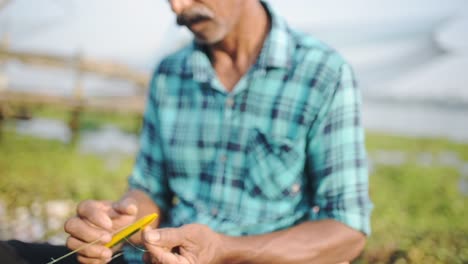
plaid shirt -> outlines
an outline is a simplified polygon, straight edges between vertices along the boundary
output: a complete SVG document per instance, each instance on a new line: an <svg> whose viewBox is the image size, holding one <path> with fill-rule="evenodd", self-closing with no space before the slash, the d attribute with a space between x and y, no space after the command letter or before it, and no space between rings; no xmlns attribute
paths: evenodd
<svg viewBox="0 0 468 264"><path fill-rule="evenodd" d="M189 223L202 223L219 232L232 235L260 234L286 228L307 220L334 219L365 233L370 233L369 220L371 205L368 195L368 173L360 111L360 94L355 85L351 68L337 53L314 38L293 30L265 4L272 19L272 27L257 61L231 92L227 92L220 82L202 46L194 43L163 60L155 72L150 89L141 137L141 148L132 174L129 179L130 187L146 191L162 209L165 216L163 226L178 226Z"/></svg>

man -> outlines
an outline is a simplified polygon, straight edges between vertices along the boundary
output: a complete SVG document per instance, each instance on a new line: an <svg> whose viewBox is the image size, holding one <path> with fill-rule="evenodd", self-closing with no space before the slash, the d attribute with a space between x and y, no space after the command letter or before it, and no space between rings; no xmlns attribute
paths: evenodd
<svg viewBox="0 0 468 264"><path fill-rule="evenodd" d="M187 27L195 36L195 42L161 61L152 79L141 138L141 148L132 174L129 179L130 190L118 201L84 201L78 206L77 216L66 222L65 229L70 235L66 245L71 249L76 249L97 239L101 241L77 252L80 263L103 263L111 260L113 252L102 245L111 240L111 233L152 212L157 212L162 217L149 228L134 236L124 249L125 263L141 263L141 252L135 248L146 247L144 258L147 263L179 264L206 263L338 263L350 261L361 253L370 230L369 219L371 204L368 197L368 180L364 140L360 117L360 100L351 69L338 54L315 39L293 30L265 3L257 0L171 0L170 4L179 24Z"/></svg>

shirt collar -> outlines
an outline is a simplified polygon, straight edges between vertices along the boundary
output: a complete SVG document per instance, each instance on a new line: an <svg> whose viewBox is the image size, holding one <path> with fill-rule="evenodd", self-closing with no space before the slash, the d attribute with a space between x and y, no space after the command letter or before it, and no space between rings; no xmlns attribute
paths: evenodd
<svg viewBox="0 0 468 264"><path fill-rule="evenodd" d="M291 58L293 50L293 44L290 29L285 20L276 13L276 12L268 3L261 1L262 4L270 16L271 22L271 28L264 43L255 67L264 69L273 68L290 68L291 64ZM198 81L205 82L210 80L215 74L209 58L206 53L204 46L193 41L192 44L192 52L187 62L188 69L192 69L194 79Z"/></svg>
<svg viewBox="0 0 468 264"><path fill-rule="evenodd" d="M291 64L290 58L293 50L293 46L290 29L284 19L276 13L276 12L268 3L261 1L264 7L269 14L271 19L271 28L268 34L261 51L258 61L258 66L265 68L289 68Z"/></svg>

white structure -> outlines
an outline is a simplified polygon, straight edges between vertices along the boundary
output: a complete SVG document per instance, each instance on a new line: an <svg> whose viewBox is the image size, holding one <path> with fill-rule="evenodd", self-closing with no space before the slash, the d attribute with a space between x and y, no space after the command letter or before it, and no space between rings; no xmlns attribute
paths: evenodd
<svg viewBox="0 0 468 264"><path fill-rule="evenodd" d="M464 0L378 0L358 0L350 1L334 0L322 1L300 0L269 0L293 25L314 34L340 51L354 65L367 103L365 115L368 128L418 135L437 135L468 139L468 125L466 120L456 118L448 124L427 120L427 112L440 113L439 119L445 122L456 116L464 117L468 111L468 75L462 70L468 68L467 50L468 36L468 14L460 11L468 10L468 2ZM150 72L159 58L186 42L190 37L187 31L177 27L166 1L142 0L131 2L124 0L70 0L66 1L38 0L13 0L0 14L0 35L6 31L11 32L11 48L73 55L78 49L85 56L101 59L110 59L131 64ZM57 74L39 72L16 65L8 65L6 70L12 85L32 80L24 77L27 72L35 76L35 87L52 79L55 84L63 84L62 93L67 90L69 80L57 80ZM114 83L102 91L112 93L118 91L123 95L128 93L127 85ZM416 120L429 125L423 129L408 129ZM393 113L396 109L408 113L395 120ZM93 93L93 85L84 84L86 93ZM89 83L98 83L102 87L106 80L90 80ZM407 105L395 107L391 102ZM412 121L405 120L414 113ZM451 108L439 110L440 106ZM420 110L414 109L416 102ZM386 101L385 107L379 102Z"/></svg>

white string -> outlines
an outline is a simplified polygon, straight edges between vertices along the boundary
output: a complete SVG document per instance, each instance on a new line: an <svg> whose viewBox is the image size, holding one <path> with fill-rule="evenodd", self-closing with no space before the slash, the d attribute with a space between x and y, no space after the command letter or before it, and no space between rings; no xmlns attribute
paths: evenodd
<svg viewBox="0 0 468 264"><path fill-rule="evenodd" d="M112 256L111 260L112 260L119 257L123 255L123 251L119 251L121 252L118 252L114 255Z"/></svg>
<svg viewBox="0 0 468 264"><path fill-rule="evenodd" d="M56 259L52 258L51 257L52 261L51 261L46 264L51 264L56 263L69 256L90 246L95 244L100 241L100 238L96 240L82 246L73 251L70 252Z"/></svg>
<svg viewBox="0 0 468 264"><path fill-rule="evenodd" d="M46 263L47 264L53 264L58 262L69 256L74 254L90 246L95 244L100 241L100 238L96 240L82 246L56 259L52 258L50 262ZM129 245L138 250L144 253L149 251L147 250L139 247L126 238L123 239L129 244ZM112 256L112 260L124 254L121 250L120 252L119 252ZM254 226L259 225L259 223L255 223L248 225L242 227L246 228L244 227L250 228ZM113 235L114 235L126 228L127 226L124 227L114 232Z"/></svg>
<svg viewBox="0 0 468 264"><path fill-rule="evenodd" d="M136 249L144 253L147 252L148 252L148 250L141 248L134 244L126 238L125 237L126 242L131 246Z"/></svg>
<svg viewBox="0 0 468 264"><path fill-rule="evenodd" d="M78 248L56 259L52 258L51 257L51 261L45 264L53 264L58 262L80 251L86 248L99 242L100 242L100 238L97 239L87 244L85 244ZM130 223L130 225L122 227L122 228L118 230L113 232L112 235L113 236L126 228L131 225ZM126 238L124 239L128 241ZM122 254L118 253L120 254L119 256ZM113 256L112 260L114 258Z"/></svg>

